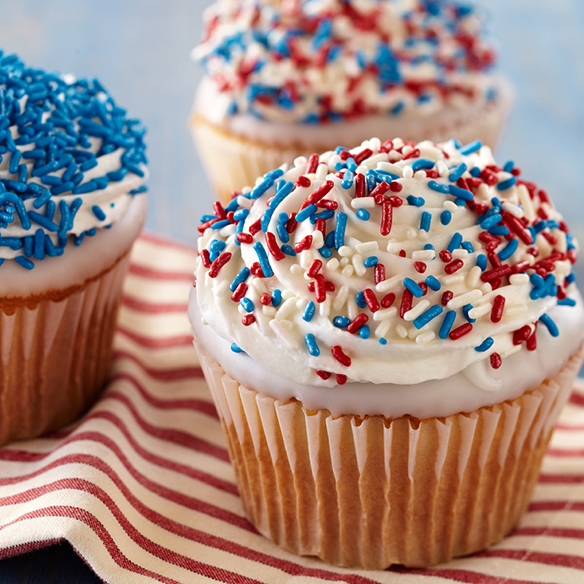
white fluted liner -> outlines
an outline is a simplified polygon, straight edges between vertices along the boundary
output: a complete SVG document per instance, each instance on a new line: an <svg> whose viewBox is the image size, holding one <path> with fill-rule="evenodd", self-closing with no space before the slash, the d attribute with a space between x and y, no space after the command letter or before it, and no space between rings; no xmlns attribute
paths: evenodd
<svg viewBox="0 0 584 584"><path fill-rule="evenodd" d="M334 565L382 569L394 563L409 566L429 566L478 551L503 538L518 522L527 507L557 415L567 399L584 354L582 348L555 377L517 399L473 412L422 421L407 417L391 420L378 416L362 418L346 415L334 419L327 410L307 411L297 400L284 403L245 387L229 377L196 341L199 357L224 428L246 514L260 532L285 549L300 555L315 555Z"/></svg>

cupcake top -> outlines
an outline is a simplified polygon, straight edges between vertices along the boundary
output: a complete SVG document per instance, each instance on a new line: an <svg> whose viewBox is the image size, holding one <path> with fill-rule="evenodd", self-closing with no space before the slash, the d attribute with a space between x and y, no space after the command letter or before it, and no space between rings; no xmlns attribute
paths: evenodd
<svg viewBox="0 0 584 584"><path fill-rule="evenodd" d="M27 67L16 55L5 55L0 50L0 274L5 260L11 260L26 270L31 270L41 261L67 253L68 247L81 245L85 238L113 225L124 216L134 196L146 189L142 186L146 173L145 145L143 141L145 130L138 120L129 119L98 80L77 79Z"/></svg>
<svg viewBox="0 0 584 584"><path fill-rule="evenodd" d="M202 217L196 278L197 302L202 317L220 337L231 342L233 352L245 352L266 370L311 387L338 387L350 382L409 385L461 375L485 391L494 390L508 382L497 377L500 366L515 355L535 354L541 341L539 360L554 359L537 384L569 357L584 339L582 304L575 286L572 265L576 260L577 244L544 190L523 179L512 161L498 166L489 149L477 142L462 146L454 141L442 144L371 140L352 150L339 148L334 152L297 159L290 170L276 169L258 180L254 188L237 195L225 209L216 202L213 214Z"/></svg>
<svg viewBox="0 0 584 584"><path fill-rule="evenodd" d="M481 22L471 7L448 0L361 0L357 1L329 0L286 0L279 2L268 0L219 0L205 11L205 36L193 53L193 58L201 62L219 95L212 107L225 117L240 113L271 121L322 123L356 119L371 114L396 116L413 111L431 113L442 108L495 99L497 95L497 86L489 72L495 60L493 49L481 39Z"/></svg>

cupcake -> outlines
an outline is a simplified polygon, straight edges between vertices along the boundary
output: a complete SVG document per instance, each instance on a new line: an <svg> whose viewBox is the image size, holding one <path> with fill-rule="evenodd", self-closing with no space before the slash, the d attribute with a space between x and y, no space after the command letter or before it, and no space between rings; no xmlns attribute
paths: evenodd
<svg viewBox="0 0 584 584"><path fill-rule="evenodd" d="M511 161L501 167L482 143L381 141L374 138L351 150L341 148L310 160L298 158L290 170L274 169L224 207L219 202L200 226L195 284L189 302L189 313L202 366L223 425L245 512L260 532L282 547L297 554L317 556L335 565L382 570L393 563L422 568L480 550L499 540L517 524L527 506L557 416L569 393L583 357L584 313L572 270L578 246L545 191L525 179Z"/></svg>
<svg viewBox="0 0 584 584"><path fill-rule="evenodd" d="M192 55L207 71L199 86L189 125L212 185L225 205L234 191L238 191L284 161L290 163L298 156L334 149L338 144L355 145L374 135L397 136L416 142L427 139L442 142L454 137L466 143L476 139L494 147L510 105L510 89L503 79L493 73L494 51L481 37L481 22L472 8L450 1L396 0L392 2L325 0L270 2L219 0L205 11L205 34Z"/></svg>
<svg viewBox="0 0 584 584"><path fill-rule="evenodd" d="M78 79L27 67L17 56L0 53L0 404L0 443L37 436L71 422L92 404L104 386L109 373L112 339L130 250L143 225L146 208L143 183L146 174L143 136L145 131L137 120L131 120L97 80Z"/></svg>

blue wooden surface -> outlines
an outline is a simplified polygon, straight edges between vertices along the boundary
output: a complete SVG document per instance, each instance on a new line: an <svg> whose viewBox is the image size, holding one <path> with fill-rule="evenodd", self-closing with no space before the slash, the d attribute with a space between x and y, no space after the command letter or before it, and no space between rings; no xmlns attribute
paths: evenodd
<svg viewBox="0 0 584 584"><path fill-rule="evenodd" d="M205 0L32 0L0 1L0 47L9 52L17 52L30 65L85 76L97 76L116 98L118 103L147 124L150 165L150 209L147 228L194 245L198 217L209 209L213 198L186 126L196 84L201 74L199 67L190 61L189 53L201 35L201 11L209 2ZM577 0L477 0L478 4L489 14L489 28L499 47L501 70L515 83L516 103L507 131L499 150L500 160L512 159L524 170L524 176L548 190L580 241L584 243L584 190L582 178L584 153L584 2ZM11 581L3 579L9 562L0 562L0 581ZM584 275L581 264L576 270Z"/></svg>

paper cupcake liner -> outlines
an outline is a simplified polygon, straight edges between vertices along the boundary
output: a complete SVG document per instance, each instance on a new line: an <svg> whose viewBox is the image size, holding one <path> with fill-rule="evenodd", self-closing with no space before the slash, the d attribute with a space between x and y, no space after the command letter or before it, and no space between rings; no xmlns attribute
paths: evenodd
<svg viewBox="0 0 584 584"><path fill-rule="evenodd" d="M281 547L299 555L315 555L332 564L354 568L383 569L394 563L423 568L480 550L502 539L518 522L527 507L557 415L571 392L572 384L584 356L582 348L556 376L518 398L472 412L420 421L409 417L388 419L378 416L361 418L347 414L334 419L327 410L306 410L299 401L280 402L243 386L231 377L195 342L204 372L224 428L245 512L259 531Z"/></svg>
<svg viewBox="0 0 584 584"><path fill-rule="evenodd" d="M111 350L118 308L121 298L123 281L129 262L129 250L111 266L96 277L68 290L52 290L38 297L0 299L0 445L13 440L35 437L69 423L91 406L104 386L109 373Z"/></svg>
<svg viewBox="0 0 584 584"><path fill-rule="evenodd" d="M290 164L299 156L308 156L315 152L321 153L334 148L339 144L332 144L322 141L312 144L288 144L284 145L268 144L231 133L227 130L205 120L202 116L195 113L191 118L189 124L194 141L212 186L218 198L226 205L230 200L233 192L239 192L246 186L253 186L258 177L286 163ZM435 118L429 119L420 118L412 121L405 134L401 129L397 135L389 124L387 128L379 128L385 135L377 137L384 139L397 137L418 142L425 140L442 142L454 137L466 143L479 139L485 144L494 147L501 136L511 101L510 90L507 88L500 100L487 104L480 110L473 109L466 114L462 111L451 115L444 115L438 125ZM356 144L372 137L363 135L352 141Z"/></svg>

